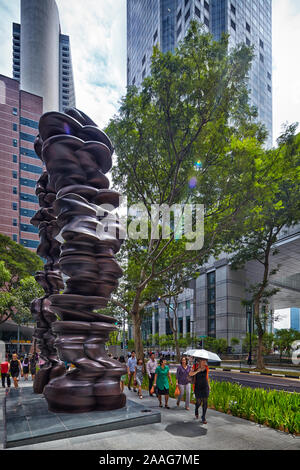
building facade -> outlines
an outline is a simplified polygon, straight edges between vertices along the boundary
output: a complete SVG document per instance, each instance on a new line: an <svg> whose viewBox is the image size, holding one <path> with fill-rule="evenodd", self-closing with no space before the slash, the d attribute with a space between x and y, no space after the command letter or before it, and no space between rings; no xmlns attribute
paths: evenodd
<svg viewBox="0 0 300 470"><path fill-rule="evenodd" d="M13 23L13 78L20 81L21 89L33 94L43 97L43 112L54 111L62 111L66 108L75 106L75 96L71 54L69 37L61 33L59 14L55 0L21 0L21 24Z"/></svg>
<svg viewBox="0 0 300 470"><path fill-rule="evenodd" d="M229 34L229 43L231 47L241 43L254 46L255 54L249 78L250 103L258 109L258 120L265 124L268 134L267 146L271 147L273 137L272 128L272 0L131 0L127 0L127 85L133 85L140 86L145 76L149 75L152 51L154 45L158 45L163 52L168 50L173 51L184 37L192 19L198 21L202 24L205 31L210 32L218 41L223 33Z"/></svg>
<svg viewBox="0 0 300 470"><path fill-rule="evenodd" d="M30 220L39 207L37 198L35 194L35 185L42 172L42 163L35 153L33 144L38 131L38 122L43 110L43 98L21 90L19 81L0 75L0 184L0 233L7 235L13 240L30 249L36 249L38 243L38 229L30 224Z"/></svg>

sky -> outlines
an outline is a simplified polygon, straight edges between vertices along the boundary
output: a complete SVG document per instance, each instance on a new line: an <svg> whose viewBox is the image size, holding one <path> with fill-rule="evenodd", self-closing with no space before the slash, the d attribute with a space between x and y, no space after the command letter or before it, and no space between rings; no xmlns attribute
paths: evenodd
<svg viewBox="0 0 300 470"><path fill-rule="evenodd" d="M76 105L92 118L100 127L104 127L118 110L120 98L126 93L126 0L56 0L59 10L62 34L70 35L76 97ZM273 122L274 144L281 131L283 123L300 122L300 63L299 56L300 34L300 0L273 0ZM12 77L12 21L20 22L19 0L0 0L0 74Z"/></svg>

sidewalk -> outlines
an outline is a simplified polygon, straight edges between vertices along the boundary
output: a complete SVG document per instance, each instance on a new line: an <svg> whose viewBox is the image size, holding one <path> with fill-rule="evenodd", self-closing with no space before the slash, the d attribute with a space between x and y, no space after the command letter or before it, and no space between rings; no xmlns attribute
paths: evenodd
<svg viewBox="0 0 300 470"><path fill-rule="evenodd" d="M178 410L175 399L169 399L169 405L171 409L159 408L157 397L149 397L145 391L144 399L140 400L133 391L129 392L126 387L127 398L145 406L161 410L163 420L159 423L85 436L76 437L10 449L14 451L27 449L35 450L112 450L239 450L300 450L300 438L289 435L245 420L208 409L207 414L208 425L204 425L194 419L194 404L189 411L185 411L183 402ZM20 386L31 386L30 382L25 384L20 381Z"/></svg>

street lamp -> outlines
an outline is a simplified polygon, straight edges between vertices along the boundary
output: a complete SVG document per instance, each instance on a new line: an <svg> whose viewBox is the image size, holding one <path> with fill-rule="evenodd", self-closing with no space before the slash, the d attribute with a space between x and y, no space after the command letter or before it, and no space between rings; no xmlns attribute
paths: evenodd
<svg viewBox="0 0 300 470"><path fill-rule="evenodd" d="M194 320L190 320L190 322L192 325L192 348L194 348L194 325L195 321Z"/></svg>

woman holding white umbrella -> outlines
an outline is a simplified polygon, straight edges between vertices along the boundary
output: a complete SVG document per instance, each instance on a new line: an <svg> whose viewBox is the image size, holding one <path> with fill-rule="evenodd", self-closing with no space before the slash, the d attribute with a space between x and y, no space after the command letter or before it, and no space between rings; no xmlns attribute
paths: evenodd
<svg viewBox="0 0 300 470"><path fill-rule="evenodd" d="M195 411L195 416L197 420L199 417L199 408L202 402L202 423L207 425L206 417L206 413L208 405L209 387L209 369L207 365L207 358L202 357L197 359L197 363L193 366L193 370L188 374L192 377L194 377L193 381L194 385L194 392L196 400Z"/></svg>

